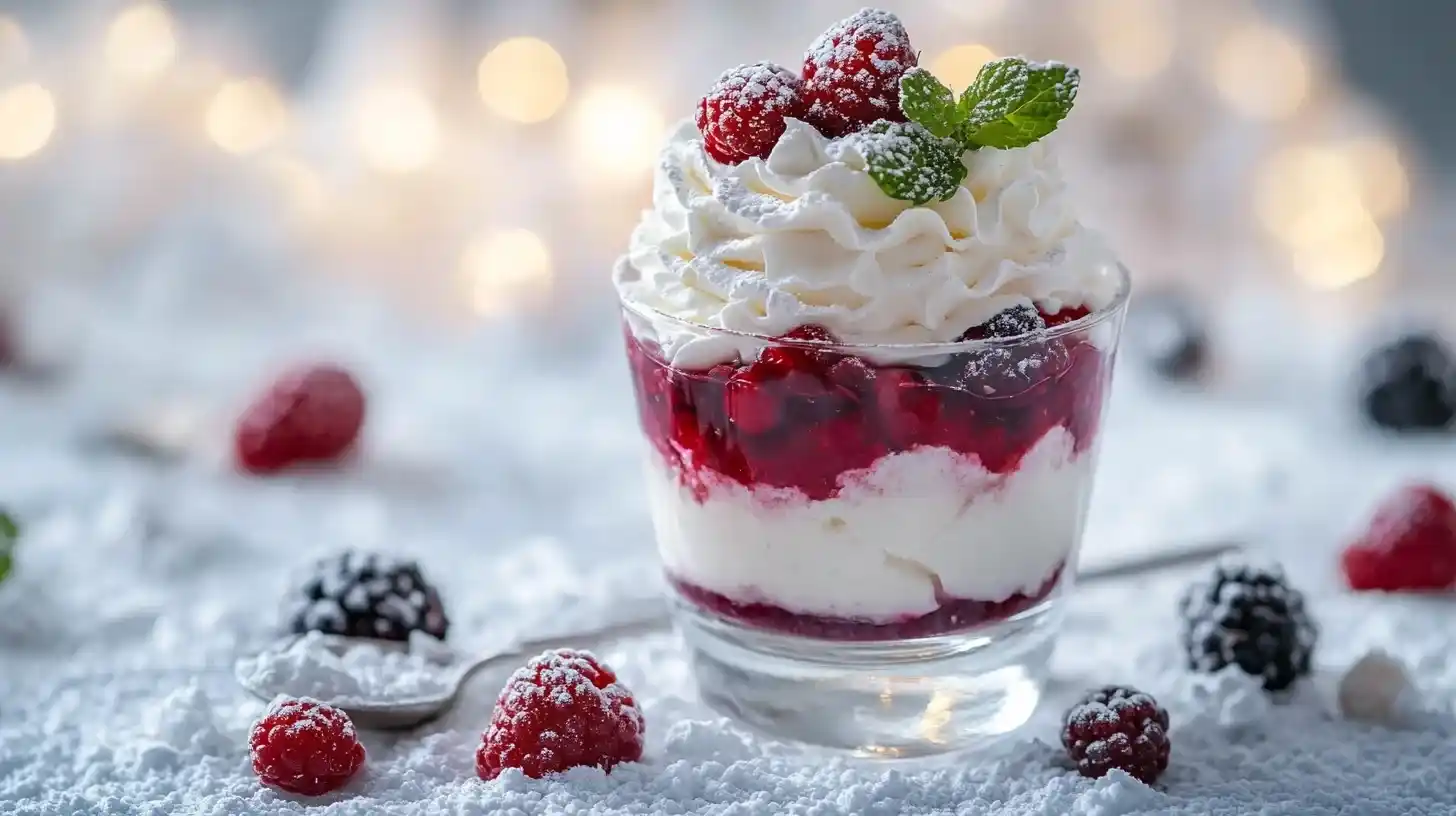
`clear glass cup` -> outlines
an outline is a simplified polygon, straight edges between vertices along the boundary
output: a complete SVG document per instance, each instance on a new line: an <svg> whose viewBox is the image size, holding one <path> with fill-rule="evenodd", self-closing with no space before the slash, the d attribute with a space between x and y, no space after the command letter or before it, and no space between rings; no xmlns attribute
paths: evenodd
<svg viewBox="0 0 1456 816"><path fill-rule="evenodd" d="M773 338L706 328L624 300L625 333L641 423L650 444L645 472L657 543L702 698L715 708L773 736L885 757L907 757L959 749L1016 729L1030 717L1039 699L1060 617L1060 596L1071 587L1092 484L1099 428L1129 290L1127 270L1114 266L1116 297L1100 311L1071 310L1047 317L1048 329L1013 338L924 345L845 346L810 328Z"/></svg>

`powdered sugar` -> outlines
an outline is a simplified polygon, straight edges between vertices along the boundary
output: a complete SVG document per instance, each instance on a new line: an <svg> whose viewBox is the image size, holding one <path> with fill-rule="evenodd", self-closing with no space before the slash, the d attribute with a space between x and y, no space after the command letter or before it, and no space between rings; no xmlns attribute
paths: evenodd
<svg viewBox="0 0 1456 816"><path fill-rule="evenodd" d="M281 646L238 660L237 674L248 686L276 694L315 698L337 705L365 702L404 701L438 697L450 691L448 660L452 657L441 643L420 632L413 633L407 651L387 645L363 641L351 643L316 632L310 632Z"/></svg>

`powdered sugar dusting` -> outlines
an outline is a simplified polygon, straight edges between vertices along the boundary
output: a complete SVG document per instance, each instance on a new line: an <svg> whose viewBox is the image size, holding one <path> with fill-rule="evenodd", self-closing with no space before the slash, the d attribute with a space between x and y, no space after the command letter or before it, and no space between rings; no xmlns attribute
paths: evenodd
<svg viewBox="0 0 1456 816"><path fill-rule="evenodd" d="M279 648L268 649L238 661L237 674L248 686L273 693L322 699L336 705L414 700L441 696L450 690L446 667L442 664L449 654L443 645L421 632L413 632L407 651L365 641L345 643L317 632L310 632Z"/></svg>
<svg viewBox="0 0 1456 816"><path fill-rule="evenodd" d="M908 47L909 40L902 22L895 14L881 9L866 7L830 27L811 43L804 58L818 70L833 69L865 50L874 65L883 70L889 70L899 66L894 59L886 56L888 52ZM862 44L874 44L872 49L863 48Z"/></svg>
<svg viewBox="0 0 1456 816"><path fill-rule="evenodd" d="M709 92L709 97L738 104L749 103L762 106L766 110L791 109L796 103L799 92L798 87L800 83L798 77L775 63L763 61L755 63L739 65L721 75Z"/></svg>

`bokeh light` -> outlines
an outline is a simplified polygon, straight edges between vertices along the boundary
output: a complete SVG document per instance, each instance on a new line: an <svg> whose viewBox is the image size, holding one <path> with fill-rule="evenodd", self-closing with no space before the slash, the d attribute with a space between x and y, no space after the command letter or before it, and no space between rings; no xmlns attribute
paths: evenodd
<svg viewBox="0 0 1456 816"><path fill-rule="evenodd" d="M969 86L985 63L996 58L996 54L987 46L979 44L965 44L952 47L932 60L930 71L954 90L959 91Z"/></svg>
<svg viewBox="0 0 1456 816"><path fill-rule="evenodd" d="M20 24L11 17L0 15L0 68L19 65L25 63L29 56L29 44L24 31Z"/></svg>
<svg viewBox="0 0 1456 816"><path fill-rule="evenodd" d="M305 220L324 215L329 201L328 188L322 176L314 169L296 158L274 155L266 157L262 164L265 173L276 183L291 214Z"/></svg>
<svg viewBox="0 0 1456 816"><path fill-rule="evenodd" d="M1409 176L1398 148L1387 140L1372 137L1355 141L1345 147L1346 154L1358 182L1365 205L1377 219L1390 219L1401 215L1409 208L1410 190Z"/></svg>
<svg viewBox="0 0 1456 816"><path fill-rule="evenodd" d="M666 132L666 120L655 104L640 91L626 86L604 85L586 90L581 97L575 117L575 139L579 154L587 165L603 177L620 181L639 181L654 162Z"/></svg>
<svg viewBox="0 0 1456 816"><path fill-rule="evenodd" d="M1300 109L1309 96L1311 77L1310 57L1303 45L1284 30L1265 24L1250 24L1235 30L1215 50L1211 67L1212 81L1223 99L1239 113L1253 118L1276 119L1288 117Z"/></svg>
<svg viewBox="0 0 1456 816"><path fill-rule="evenodd" d="M550 253L544 241L537 234L525 229L508 229L487 233L474 240L466 247L461 260L461 273L472 310L483 317L508 312L522 305L544 300L551 290L552 274Z"/></svg>
<svg viewBox="0 0 1456 816"><path fill-rule="evenodd" d="M1094 47L1100 59L1112 74L1126 80L1141 80L1154 76L1166 68L1172 60L1175 38L1174 24L1170 16L1168 4L1162 0L1093 0L1082 5Z"/></svg>
<svg viewBox="0 0 1456 816"><path fill-rule="evenodd" d="M285 130L288 118L287 106L279 92L266 80L255 78L224 83L208 105L205 116L206 131L211 139L226 152L240 154L256 152L274 142Z"/></svg>
<svg viewBox="0 0 1456 816"><path fill-rule="evenodd" d="M172 18L164 7L150 2L127 7L115 17L107 32L104 48L104 55L107 65L119 75L127 78L142 79L153 77L164 71L175 60L178 47Z"/></svg>
<svg viewBox="0 0 1456 816"><path fill-rule="evenodd" d="M388 172L401 173L420 169L429 164L436 154L440 138L438 115L430 100L419 90L405 86L381 86L366 91L361 98L355 122L359 148L365 161L376 169Z"/></svg>
<svg viewBox="0 0 1456 816"><path fill-rule="evenodd" d="M27 157L41 150L49 141L56 127L56 106L52 93L34 82L13 87L0 94L0 159L15 160Z"/></svg>
<svg viewBox="0 0 1456 816"><path fill-rule="evenodd" d="M1261 168L1255 186L1255 211L1264 227L1290 251L1295 271L1313 287L1335 290L1376 274L1384 257L1384 237L1366 201L1363 182L1351 152L1336 146L1297 146L1276 152Z"/></svg>
<svg viewBox="0 0 1456 816"><path fill-rule="evenodd" d="M555 115L565 103L569 92L568 68L561 56L548 42L532 37L518 37L503 41L488 52L480 62L477 73L479 93L487 108L506 119L523 123L531 123L543 121Z"/></svg>

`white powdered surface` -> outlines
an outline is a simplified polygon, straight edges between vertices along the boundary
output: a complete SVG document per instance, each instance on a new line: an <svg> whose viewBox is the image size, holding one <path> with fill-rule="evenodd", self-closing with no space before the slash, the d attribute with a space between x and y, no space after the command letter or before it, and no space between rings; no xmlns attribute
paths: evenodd
<svg viewBox="0 0 1456 816"><path fill-rule="evenodd" d="M1024 731L985 754L890 766L850 762L751 739L695 701L685 663L671 635L650 635L597 649L640 702L649 733L646 761L605 774L589 769L538 782L512 772L489 784L475 777L473 753L510 666L483 673L451 716L412 735L364 734L367 766L344 790L311 802L259 787L249 768L245 735L265 705L244 695L232 680L232 661L271 641L280 593L297 566L345 546L387 548L415 558L439 585L452 618L451 645L464 654L493 639L598 625L614 616L636 617L657 589L627 378L614 328L447 343L422 339L345 299L332 296L319 307L257 325L196 318L187 299L134 321L98 322L84 347L86 366L51 390L0 381L0 496L28 525L15 576L0 586L0 813L27 816L316 814L322 816L529 814L1009 814L1013 816L1231 816L1237 814L1432 816L1456 812L1456 606L1449 599L1355 596L1339 591L1332 556L1344 532L1385 490L1415 473L1456 485L1452 447L1407 447L1364 439L1327 416L1290 415L1289 421L1148 391L1123 376L1112 411L1089 536L1093 556L1256 524L1323 626L1316 662L1342 667L1378 646L1406 664L1426 710L1404 731L1333 719L1307 690L1275 703L1238 675L1190 676L1176 652L1175 599L1185 573L1083 588L1073 599L1048 701ZM170 386L229 396L299 350L323 348L356 365L374 394L368 443L352 471L260 481L231 475L204 461L165 467L104 455L80 443L110 411ZM1172 715L1172 764L1156 789L1117 773L1097 782L1078 777L1061 758L1056 721L1063 707L1090 685L1129 682L1155 695ZM1327 406L1344 398L1330 389L1291 408Z"/></svg>
<svg viewBox="0 0 1456 816"><path fill-rule="evenodd" d="M449 692L451 672L443 645L419 631L412 634L408 652L367 642L350 645L341 651L337 646L339 640L314 632L243 658L238 662L237 673L251 687L268 691L273 695L308 697L338 705L359 702L389 702L433 698Z"/></svg>

